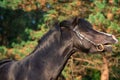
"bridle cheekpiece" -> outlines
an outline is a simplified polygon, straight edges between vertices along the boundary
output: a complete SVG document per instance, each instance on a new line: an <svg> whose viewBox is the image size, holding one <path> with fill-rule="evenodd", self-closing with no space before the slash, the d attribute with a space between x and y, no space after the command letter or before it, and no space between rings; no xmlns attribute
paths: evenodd
<svg viewBox="0 0 120 80"><path fill-rule="evenodd" d="M75 33L79 39L79 40L82 45L82 41L80 40L84 40L82 39L86 40L95 46L98 51L103 51L104 49L104 45L102 44L98 44L94 42L88 38L86 37L78 31L77 30L77 26L75 26L75 29L74 27L73 32L75 32Z"/></svg>

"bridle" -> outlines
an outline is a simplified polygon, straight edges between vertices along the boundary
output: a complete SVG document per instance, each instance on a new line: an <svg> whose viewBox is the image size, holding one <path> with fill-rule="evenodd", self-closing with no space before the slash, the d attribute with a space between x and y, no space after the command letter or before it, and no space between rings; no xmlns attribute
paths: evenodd
<svg viewBox="0 0 120 80"><path fill-rule="evenodd" d="M79 39L79 40L82 45L82 41L80 40L84 40L83 39L89 42L95 46L98 51L103 51L104 49L104 45L102 44L98 44L94 42L88 38L86 37L78 31L77 30L77 26L75 26L75 29L74 27L73 32L75 32L75 33Z"/></svg>

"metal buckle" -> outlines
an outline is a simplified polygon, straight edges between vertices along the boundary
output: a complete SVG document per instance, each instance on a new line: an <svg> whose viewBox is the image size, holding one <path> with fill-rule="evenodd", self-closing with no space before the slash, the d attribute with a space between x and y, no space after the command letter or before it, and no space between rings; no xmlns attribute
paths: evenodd
<svg viewBox="0 0 120 80"><path fill-rule="evenodd" d="M99 51L103 51L104 49L104 45L102 44L98 44L96 47L97 50Z"/></svg>

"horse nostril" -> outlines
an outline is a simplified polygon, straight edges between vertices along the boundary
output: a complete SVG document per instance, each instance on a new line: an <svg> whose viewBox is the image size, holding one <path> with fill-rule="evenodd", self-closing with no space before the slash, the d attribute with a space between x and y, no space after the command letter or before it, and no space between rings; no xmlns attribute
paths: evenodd
<svg viewBox="0 0 120 80"><path fill-rule="evenodd" d="M112 37L115 41L115 43L118 43L118 41L114 35L112 35Z"/></svg>

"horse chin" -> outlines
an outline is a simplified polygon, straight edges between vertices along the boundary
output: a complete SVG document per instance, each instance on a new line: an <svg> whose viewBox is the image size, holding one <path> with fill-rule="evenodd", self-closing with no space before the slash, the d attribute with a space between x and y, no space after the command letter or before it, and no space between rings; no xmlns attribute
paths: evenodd
<svg viewBox="0 0 120 80"><path fill-rule="evenodd" d="M92 47L89 49L89 53L95 53L100 52L95 48L97 47Z"/></svg>
<svg viewBox="0 0 120 80"><path fill-rule="evenodd" d="M112 45L104 45L104 52L112 52Z"/></svg>
<svg viewBox="0 0 120 80"><path fill-rule="evenodd" d="M112 52L112 45L104 45L104 50L102 51L103 50L99 51L100 50L96 49L96 47L91 47L89 51L89 53L95 53L108 52Z"/></svg>

